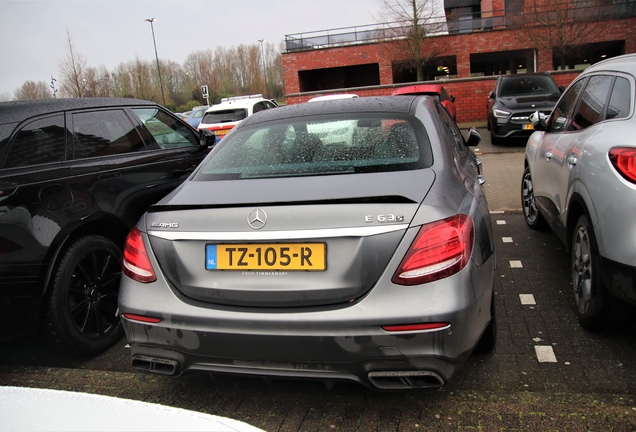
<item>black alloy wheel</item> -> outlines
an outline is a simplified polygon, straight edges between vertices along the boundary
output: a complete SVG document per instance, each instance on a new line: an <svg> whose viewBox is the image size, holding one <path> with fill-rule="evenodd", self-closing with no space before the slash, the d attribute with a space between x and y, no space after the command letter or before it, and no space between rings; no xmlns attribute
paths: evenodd
<svg viewBox="0 0 636 432"><path fill-rule="evenodd" d="M102 236L93 235L81 238L69 247L56 269L54 281L50 294L45 323L46 332L53 343L64 351L79 355L94 355L107 349L122 337L123 331L119 316L117 315L119 287L121 276L121 251L113 242Z"/></svg>
<svg viewBox="0 0 636 432"><path fill-rule="evenodd" d="M585 213L577 220L572 241L571 254L572 284L576 311L579 322L582 326L590 330L601 329L618 329L624 327L629 321L632 309L631 305L611 296L607 290L602 277L602 268L593 230Z"/></svg>
<svg viewBox="0 0 636 432"><path fill-rule="evenodd" d="M527 225L531 228L536 230L544 228L546 224L545 220L538 210L534 194L533 186L533 182L529 167L524 168L521 186L521 197L524 219Z"/></svg>
<svg viewBox="0 0 636 432"><path fill-rule="evenodd" d="M572 240L571 257L572 280L574 299L577 314L580 324L584 327L592 329L602 327L603 316L606 303L610 300L606 294L600 274L600 266L593 245L591 229L587 218L584 214L578 219Z"/></svg>

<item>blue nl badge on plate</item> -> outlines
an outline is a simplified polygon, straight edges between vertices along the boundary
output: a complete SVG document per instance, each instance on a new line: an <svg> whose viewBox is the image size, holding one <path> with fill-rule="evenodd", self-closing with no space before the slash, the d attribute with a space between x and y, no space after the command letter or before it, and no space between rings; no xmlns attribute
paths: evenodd
<svg viewBox="0 0 636 432"><path fill-rule="evenodd" d="M207 270L216 270L217 268L217 249L216 245L206 245L206 262L205 266Z"/></svg>

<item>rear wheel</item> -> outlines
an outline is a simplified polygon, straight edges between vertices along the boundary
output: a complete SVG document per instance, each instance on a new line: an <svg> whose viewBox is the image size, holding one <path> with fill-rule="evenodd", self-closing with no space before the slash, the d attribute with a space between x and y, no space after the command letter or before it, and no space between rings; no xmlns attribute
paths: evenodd
<svg viewBox="0 0 636 432"><path fill-rule="evenodd" d="M536 230L544 228L546 224L545 220L538 210L536 203L533 187L533 182L529 167L526 167L523 174L521 186L521 197L523 209L523 213L526 224L531 228Z"/></svg>
<svg viewBox="0 0 636 432"><path fill-rule="evenodd" d="M628 321L631 310L631 306L618 299L612 297L605 287L601 272L600 256L597 248L593 230L586 215L582 215L577 221L572 242L571 256L572 279L574 299L577 316L581 325L587 329L616 328L623 327Z"/></svg>
<svg viewBox="0 0 636 432"><path fill-rule="evenodd" d="M121 275L121 251L113 242L103 236L91 235L79 239L68 248L55 270L54 277L45 318L45 333L49 341L66 352L78 355L94 355L107 349L123 336L123 329L117 312L119 287Z"/></svg>

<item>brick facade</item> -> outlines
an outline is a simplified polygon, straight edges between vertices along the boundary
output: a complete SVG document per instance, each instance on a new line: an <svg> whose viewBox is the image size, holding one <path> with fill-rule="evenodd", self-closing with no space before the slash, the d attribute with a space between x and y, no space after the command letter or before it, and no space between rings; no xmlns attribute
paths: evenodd
<svg viewBox="0 0 636 432"><path fill-rule="evenodd" d="M390 95L394 88L403 84L393 84L392 62L403 59L397 57L396 41L371 43L284 53L282 57L285 77L286 103L291 104L304 102L317 94L350 92L363 96ZM486 120L486 98L494 84L495 76L470 78L470 55L498 51L531 50L536 53L537 71L552 71L552 51L535 47L521 31L508 29L463 34L431 37L426 40L440 51L440 56L455 56L457 63L457 79L442 80L448 92L456 97L458 123L481 121ZM379 65L380 84L376 86L340 88L324 92L302 92L298 72L364 64L375 64ZM636 53L636 17L610 21L596 42L615 41L624 41L624 53ZM567 86L581 71L553 71L555 79L559 85Z"/></svg>

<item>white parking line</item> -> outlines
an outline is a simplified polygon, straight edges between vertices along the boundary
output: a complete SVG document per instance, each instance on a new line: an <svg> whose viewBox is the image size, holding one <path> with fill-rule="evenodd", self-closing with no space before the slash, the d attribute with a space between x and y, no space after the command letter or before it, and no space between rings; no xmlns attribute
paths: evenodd
<svg viewBox="0 0 636 432"><path fill-rule="evenodd" d="M504 220L497 220L496 223L498 225L506 225L506 221Z"/></svg>
<svg viewBox="0 0 636 432"><path fill-rule="evenodd" d="M519 294L519 298L522 305L536 305L536 302L534 297L533 294Z"/></svg>
<svg viewBox="0 0 636 432"><path fill-rule="evenodd" d="M502 214L506 213L502 210L494 210L490 211L490 214Z"/></svg>
<svg viewBox="0 0 636 432"><path fill-rule="evenodd" d="M513 241L512 237L502 237L502 242L505 243L512 243Z"/></svg>
<svg viewBox="0 0 636 432"><path fill-rule="evenodd" d="M519 260L510 260L509 263L511 268L523 268L522 262Z"/></svg>
<svg viewBox="0 0 636 432"><path fill-rule="evenodd" d="M550 346L535 346L535 351L537 358L539 362L557 362L557 360L552 347Z"/></svg>

